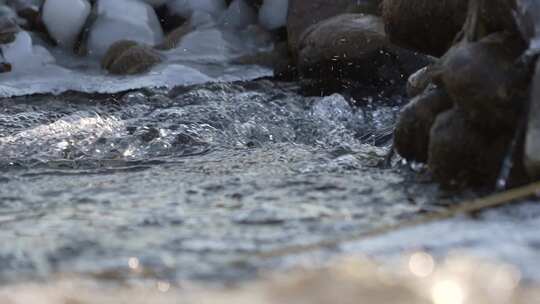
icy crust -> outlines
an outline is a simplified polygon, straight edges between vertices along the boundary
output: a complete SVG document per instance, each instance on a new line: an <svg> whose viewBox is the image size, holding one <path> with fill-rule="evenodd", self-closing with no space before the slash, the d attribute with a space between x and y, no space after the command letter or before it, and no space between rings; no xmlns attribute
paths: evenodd
<svg viewBox="0 0 540 304"><path fill-rule="evenodd" d="M59 94L69 91L76 91L88 93L115 93L132 89L161 87L170 88L181 85L188 85L226 81L248 80L273 75L271 70L260 66L234 65L228 63L234 58L250 52L255 52L269 45L263 46L257 42L257 32L247 30L241 33L242 39L231 40L227 36L235 36L223 32L216 28L208 28L195 31L187 35L182 43L175 49L161 54L164 58L163 63L153 68L149 73L132 76L118 76L108 75L100 68L96 58L84 58L76 57L61 49L50 49L52 56L42 47L38 45L31 46L30 36L25 31L18 35L22 36L13 44L7 45L9 59L15 62L21 62L20 66L15 63L13 72L0 74L0 98L46 93ZM32 59L26 64L28 58Z"/></svg>

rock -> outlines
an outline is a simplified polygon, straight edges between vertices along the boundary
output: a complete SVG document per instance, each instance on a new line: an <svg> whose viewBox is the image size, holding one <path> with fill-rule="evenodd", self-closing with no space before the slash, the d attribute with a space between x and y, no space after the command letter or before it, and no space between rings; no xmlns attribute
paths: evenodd
<svg viewBox="0 0 540 304"><path fill-rule="evenodd" d="M330 18L315 25L306 30L302 39L298 46L298 53L297 66L299 75L306 87L313 88L313 92L308 94L325 95L346 90L353 89L357 86L371 86L377 89L400 89L407 76L428 63L422 57L412 55L407 51L393 46L386 37L383 24L381 18L372 15L356 14L344 14Z"/></svg>
<svg viewBox="0 0 540 304"><path fill-rule="evenodd" d="M428 54L435 56L439 56L445 53L450 47L454 41L457 33L461 30L466 18L468 0L384 0L382 4L382 13L388 35L391 41L401 46L409 48Z"/></svg>
<svg viewBox="0 0 540 304"><path fill-rule="evenodd" d="M163 5L155 8L156 13L158 17L162 28L165 33L169 33L172 31L185 24L188 19L187 18L175 13L166 5Z"/></svg>
<svg viewBox="0 0 540 304"><path fill-rule="evenodd" d="M95 56L102 57L113 43L120 40L130 40L149 45L154 45L161 42L163 38L163 32L155 11L151 6L143 2L128 0L97 0L96 7L97 18L91 28L87 43L89 52Z"/></svg>
<svg viewBox="0 0 540 304"><path fill-rule="evenodd" d="M452 101L443 89L437 88L432 88L417 96L410 101L402 110L395 128L394 135L394 146L397 152L403 157L408 160L420 162L427 162L428 158L428 151L430 139L430 132L434 122L438 115L452 107Z"/></svg>
<svg viewBox="0 0 540 304"><path fill-rule="evenodd" d="M184 37L188 34L194 29L190 22L188 22L183 25L172 31L166 35L163 41L159 44L155 46L156 49L163 50L168 50L176 48L181 41L183 37Z"/></svg>
<svg viewBox="0 0 540 304"><path fill-rule="evenodd" d="M48 32L58 45L69 49L73 49L75 43L85 24L87 19L90 15L91 11L91 4L86 0L46 0L42 7L41 14L43 22Z"/></svg>
<svg viewBox="0 0 540 304"><path fill-rule="evenodd" d="M152 67L161 62L161 58L159 54L149 46L141 45L136 42L127 40L121 40L111 45L111 46L103 58L102 63L102 68L108 71L109 73L119 75L129 75L143 73L151 69Z"/></svg>
<svg viewBox="0 0 540 304"><path fill-rule="evenodd" d="M502 163L512 138L513 133L496 133L484 132L465 118L464 112L455 108L439 115L436 120L431 130L430 137L428 160L428 166L435 179L444 185L464 185L477 186L494 185L499 174Z"/></svg>
<svg viewBox="0 0 540 304"><path fill-rule="evenodd" d="M488 36L477 42L469 43L461 43L452 48L440 61L441 70L435 78L440 81L451 97L463 111L469 121L483 128L497 130L515 128L520 112L523 107L529 81L528 69L519 69L515 63L526 47L521 41L513 36L496 33Z"/></svg>
<svg viewBox="0 0 540 304"><path fill-rule="evenodd" d="M4 44L11 43L16 40L16 34L21 31L19 27L13 19L6 16L0 16L0 44Z"/></svg>
<svg viewBox="0 0 540 304"><path fill-rule="evenodd" d="M407 81L406 91L408 96L412 98L424 92L428 86L432 83L431 66L426 66L417 71L410 76Z"/></svg>
<svg viewBox="0 0 540 304"><path fill-rule="evenodd" d="M297 46L304 31L311 26L324 20L345 12L347 8L354 0L290 0L289 5L287 21L287 27L289 47L293 55L296 56L298 47Z"/></svg>
<svg viewBox="0 0 540 304"><path fill-rule="evenodd" d="M357 13L368 14L378 16L380 16L382 12L381 11L381 6L382 0L359 0L352 3L347 7L346 13L352 13L359 14Z"/></svg>
<svg viewBox="0 0 540 304"><path fill-rule="evenodd" d="M535 73L532 84L532 91L530 101L530 109L528 119L528 127L525 142L524 163L529 175L534 178L540 178L540 62L538 60Z"/></svg>

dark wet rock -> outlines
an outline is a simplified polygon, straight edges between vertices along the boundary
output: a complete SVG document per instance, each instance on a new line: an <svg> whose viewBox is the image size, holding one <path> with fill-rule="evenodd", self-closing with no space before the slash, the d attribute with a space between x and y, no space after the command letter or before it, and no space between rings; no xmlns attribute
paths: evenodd
<svg viewBox="0 0 540 304"><path fill-rule="evenodd" d="M461 43L452 48L441 60L441 72L438 78L456 104L460 107L471 122L487 129L511 129L515 127L525 100L528 84L528 70L519 68L515 63L526 47L512 36L501 34L492 34L477 42L469 43Z"/></svg>
<svg viewBox="0 0 540 304"><path fill-rule="evenodd" d="M435 56L439 56L445 53L449 49L453 42L457 33L461 30L466 18L467 6L468 0L440 0L436 1L428 0L384 0L382 5L383 17L388 35L393 43Z"/></svg>
<svg viewBox="0 0 540 304"><path fill-rule="evenodd" d="M430 134L428 165L435 179L445 185L459 186L468 185L477 186L494 185L513 135L511 132L507 133L499 132L500 133L485 132L466 119L466 115L460 110L455 108L439 115L435 121Z"/></svg>
<svg viewBox="0 0 540 304"><path fill-rule="evenodd" d="M426 66L417 71L410 76L407 81L406 91L408 96L412 98L423 93L426 89L432 82L431 68L430 66Z"/></svg>
<svg viewBox="0 0 540 304"><path fill-rule="evenodd" d="M0 16L0 44L7 44L13 42L15 39L16 35L20 30L19 26L16 24L15 20L12 19L7 16Z"/></svg>
<svg viewBox="0 0 540 304"><path fill-rule="evenodd" d="M187 20L182 16L175 14L169 9L167 5L163 5L156 8L155 10L159 20L162 28L165 33L168 33L178 28L184 24Z"/></svg>
<svg viewBox="0 0 540 304"><path fill-rule="evenodd" d="M517 8L515 14L516 19L516 23L520 31L522 36L525 41L529 42L529 49L528 51L529 55L539 54L540 50L540 2L533 0L522 0L517 2Z"/></svg>
<svg viewBox="0 0 540 304"><path fill-rule="evenodd" d="M524 161L527 171L531 177L538 178L540 177L540 60L537 64L536 70L532 84L532 91L530 101L530 106L528 126L526 137Z"/></svg>
<svg viewBox="0 0 540 304"><path fill-rule="evenodd" d="M129 40L121 40L112 45L102 59L102 68L113 74L124 75L143 73L147 71L157 64L161 62L161 57L156 51L149 47Z"/></svg>
<svg viewBox="0 0 540 304"><path fill-rule="evenodd" d="M501 31L507 31L515 33L518 33L518 29L514 15L516 8L516 0L477 0L469 2L467 22L465 26L465 34L471 37L478 39L490 34Z"/></svg>
<svg viewBox="0 0 540 304"><path fill-rule="evenodd" d="M392 45L385 34L382 19L376 16L360 14L343 14L326 20L311 27L306 31L299 45L299 50L297 66L300 78L307 93L315 95L327 95L335 92L350 91L352 95L356 95L355 91L361 91L366 94L366 87L389 91L396 89L402 90L407 76L428 63L427 59L422 55L418 55Z"/></svg>
<svg viewBox="0 0 540 304"><path fill-rule="evenodd" d="M394 145L397 152L403 157L409 160L420 162L426 162L428 159L428 150L430 139L430 132L434 122L438 115L452 107L452 101L443 89L437 88L426 90L424 93L413 98L409 104L403 108L396 126L394 134Z"/></svg>
<svg viewBox="0 0 540 304"><path fill-rule="evenodd" d="M348 13L359 13L380 16L382 12L381 11L381 6L382 0L357 0L359 1L355 1L349 5L346 11Z"/></svg>
<svg viewBox="0 0 540 304"><path fill-rule="evenodd" d="M306 29L319 22L334 16L344 13L348 7L355 0L290 0L287 21L287 27L289 47L293 54L296 54L297 46L301 39L301 37Z"/></svg>
<svg viewBox="0 0 540 304"><path fill-rule="evenodd" d="M194 29L189 22L186 22L186 23L168 33L164 38L163 42L162 42L154 47L157 49L162 50L169 50L175 48L181 41L183 37L190 33Z"/></svg>
<svg viewBox="0 0 540 304"><path fill-rule="evenodd" d="M12 65L10 63L2 62L0 64L0 73L4 73L9 72L12 70Z"/></svg>

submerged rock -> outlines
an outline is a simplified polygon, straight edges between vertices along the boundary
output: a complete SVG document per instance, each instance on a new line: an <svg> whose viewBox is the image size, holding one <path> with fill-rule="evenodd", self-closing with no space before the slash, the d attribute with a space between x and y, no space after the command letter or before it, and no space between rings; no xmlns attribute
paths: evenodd
<svg viewBox="0 0 540 304"><path fill-rule="evenodd" d="M466 18L468 0L384 0L382 4L382 9L383 17L389 37L392 42L404 47L410 48L435 56L439 56L445 53L450 47L454 41L457 33L461 30Z"/></svg>

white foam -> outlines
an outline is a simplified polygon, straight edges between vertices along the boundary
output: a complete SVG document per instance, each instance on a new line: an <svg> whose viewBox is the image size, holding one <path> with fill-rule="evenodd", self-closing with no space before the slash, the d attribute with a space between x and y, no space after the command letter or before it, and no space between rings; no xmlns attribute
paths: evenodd
<svg viewBox="0 0 540 304"><path fill-rule="evenodd" d="M286 25L288 9L289 0L265 0L259 11L258 19L260 24L266 29L271 30L276 29L282 27Z"/></svg>
<svg viewBox="0 0 540 304"><path fill-rule="evenodd" d="M163 38L163 32L155 12L151 6L146 3L135 0L99 0L97 5L97 11L98 17L93 26L88 41L89 52L93 55L102 56L112 44L118 40L127 39L151 45L159 43Z"/></svg>
<svg viewBox="0 0 540 304"><path fill-rule="evenodd" d="M42 19L49 33L56 41L59 45L68 48L72 48L88 17L91 11L91 4L86 0L46 0L43 6L42 13Z"/></svg>

